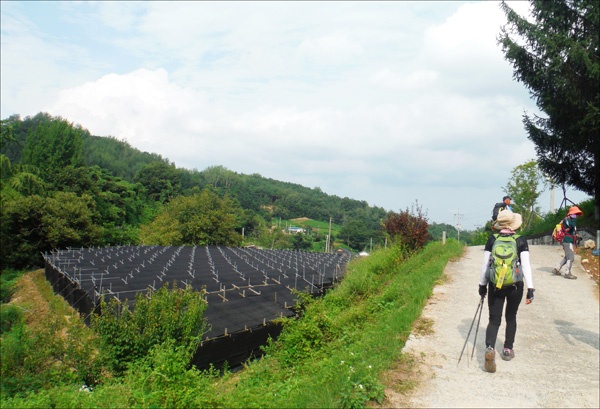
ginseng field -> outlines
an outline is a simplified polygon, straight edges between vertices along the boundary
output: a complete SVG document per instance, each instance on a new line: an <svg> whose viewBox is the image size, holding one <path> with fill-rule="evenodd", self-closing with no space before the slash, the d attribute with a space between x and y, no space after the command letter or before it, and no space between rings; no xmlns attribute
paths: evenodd
<svg viewBox="0 0 600 409"><path fill-rule="evenodd" d="M241 363L250 356L260 354L259 350L269 337L276 337L282 328L272 320L295 315L296 291L319 295L342 278L351 254L342 250L333 254L286 250L269 250L216 246L122 246L57 250L44 255L46 277L56 292L60 294L88 320L91 313L97 311L101 299L108 301L114 297L123 302L133 302L137 293L155 290L167 283L174 283L180 288L203 290L207 306L204 316L207 323L207 332L193 362L199 367L218 366L226 361L231 366Z"/></svg>

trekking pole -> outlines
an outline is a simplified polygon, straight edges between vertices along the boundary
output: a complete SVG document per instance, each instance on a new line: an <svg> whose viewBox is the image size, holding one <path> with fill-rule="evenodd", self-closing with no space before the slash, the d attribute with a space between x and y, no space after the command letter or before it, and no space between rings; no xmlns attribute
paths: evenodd
<svg viewBox="0 0 600 409"><path fill-rule="evenodd" d="M471 359L473 359L474 352L476 344L477 337L478 331L480 325L481 315L482 314L484 297L482 297L479 305L481 307L479 311L479 316L475 334L474 339L473 348L471 356Z"/></svg>
<svg viewBox="0 0 600 409"><path fill-rule="evenodd" d="M482 306L482 302L480 301L478 305L472 322L463 346L459 359L457 363L457 368L461 360L467 343L472 329L476 318L479 311Z"/></svg>

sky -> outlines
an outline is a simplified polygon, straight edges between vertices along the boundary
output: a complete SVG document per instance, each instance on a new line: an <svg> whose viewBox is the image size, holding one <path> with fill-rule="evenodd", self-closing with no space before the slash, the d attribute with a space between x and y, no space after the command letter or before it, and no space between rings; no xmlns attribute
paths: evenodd
<svg viewBox="0 0 600 409"><path fill-rule="evenodd" d="M93 135L115 137L142 151L159 154L180 168L202 170L217 165L242 174L254 174L321 190L327 194L359 200L395 213L420 206L430 223L446 223L467 231L486 225L494 204L501 201L514 168L536 158L535 147L528 139L522 123L523 114L540 114L524 85L513 79L513 69L496 41L506 19L497 1L332 1L196 1L85 1L1 1L0 73L1 119L17 114L24 118L43 111L82 126ZM561 188L553 193L545 189L537 203L543 213L560 206L564 196ZM586 199L587 195L568 188L565 196L574 203ZM528 13L528 2L508 2L521 16Z"/></svg>

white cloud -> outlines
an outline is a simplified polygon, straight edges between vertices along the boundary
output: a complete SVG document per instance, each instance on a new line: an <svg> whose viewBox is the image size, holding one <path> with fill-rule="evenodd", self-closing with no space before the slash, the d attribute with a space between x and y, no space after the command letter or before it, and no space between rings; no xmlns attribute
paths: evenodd
<svg viewBox="0 0 600 409"><path fill-rule="evenodd" d="M19 3L2 5L2 114L34 114L43 110L80 124L96 135L110 135L126 140L138 149L160 154L182 167L202 169L218 164L240 173L254 173L311 187L318 186L327 193L349 197L394 210L404 209L418 198L435 222L451 222L459 204L470 209L471 225L487 221L490 206L501 197L511 169L536 155L521 125L522 111L534 108L523 86L512 81L512 70L495 41L504 17L496 2L115 2L43 3L52 11L57 3L57 15L35 20Z"/></svg>
<svg viewBox="0 0 600 409"><path fill-rule="evenodd" d="M153 71L140 69L125 75L108 74L96 81L61 91L55 103L46 109L50 112L55 112L66 118L78 118L82 125L97 135L110 135L125 139L134 144L156 143L175 136L168 131L170 126L175 128L183 125L191 132L206 132L210 127L209 122L201 116L206 112L206 96L202 93L182 88L169 81L168 73L161 69Z"/></svg>

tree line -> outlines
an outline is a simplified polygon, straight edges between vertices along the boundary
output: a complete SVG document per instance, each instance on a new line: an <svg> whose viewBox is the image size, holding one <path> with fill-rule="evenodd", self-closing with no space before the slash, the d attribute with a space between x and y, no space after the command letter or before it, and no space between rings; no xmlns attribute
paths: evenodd
<svg viewBox="0 0 600 409"><path fill-rule="evenodd" d="M303 217L323 221L331 220L337 227L339 244L359 251L372 244L381 245L385 240L385 231L382 226L389 213L382 208L369 206L367 202L325 194L319 187L311 188L263 177L258 174L248 175L236 173L221 166L210 167L202 171L180 168L160 155L137 150L124 141L111 137L92 136L88 130L63 118L40 113L32 117L11 116L1 122L1 170L2 225L0 230L2 261L1 268L21 268L38 265L43 252L56 248L126 244L208 244L241 245L244 241L275 248L299 248L310 249L314 241L325 240L326 231L314 231L292 237L273 227L276 221Z"/></svg>

